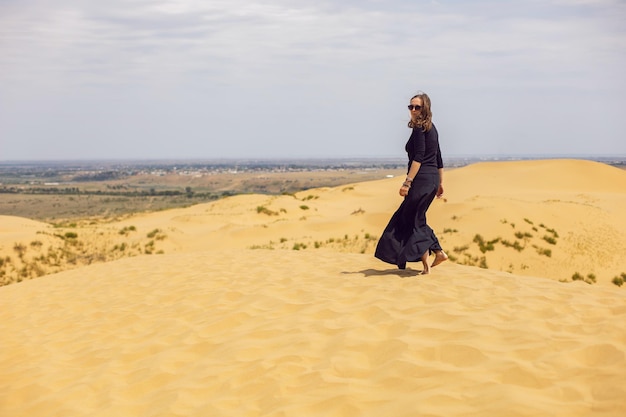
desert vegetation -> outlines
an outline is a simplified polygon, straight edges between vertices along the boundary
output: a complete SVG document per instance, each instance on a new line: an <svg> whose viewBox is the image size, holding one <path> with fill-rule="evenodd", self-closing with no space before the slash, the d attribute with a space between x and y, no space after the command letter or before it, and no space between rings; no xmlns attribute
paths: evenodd
<svg viewBox="0 0 626 417"><path fill-rule="evenodd" d="M612 279L612 283L617 286L620 287L626 282L626 272L622 272L621 274L616 276Z"/></svg>
<svg viewBox="0 0 626 417"><path fill-rule="evenodd" d="M591 273L589 273L585 276L584 276L578 272L576 272L572 275L571 280L574 281L581 281L585 282L589 284L593 284L596 283L596 278L595 274Z"/></svg>
<svg viewBox="0 0 626 417"><path fill-rule="evenodd" d="M560 282L584 282L588 284L595 284L597 281L596 275L593 273L589 273L585 275L578 272L575 272L568 281L568 279L560 280ZM623 272L619 275L614 276L610 282L619 287L621 287L626 281L626 272Z"/></svg>
<svg viewBox="0 0 626 417"><path fill-rule="evenodd" d="M280 213L272 210L271 210L264 206L257 206L256 211L260 214L264 214L270 216L278 216L279 214Z"/></svg>
<svg viewBox="0 0 626 417"><path fill-rule="evenodd" d="M460 264L488 268L488 257L487 253L496 251L498 247L512 249L518 252L522 252L529 247L533 248L538 255L548 257L552 257L552 249L543 247L538 244L539 240L536 235L530 232L516 228L516 222L512 222L507 219L501 219L500 223L510 225L513 230L511 236L497 236L487 238L480 234L475 234L471 241L459 246L455 246L449 256L452 261ZM559 236L556 230L548 228L542 224L539 227L544 229L546 233L541 240L551 245L556 245ZM534 231L538 230L533 221L524 217L523 222L531 226ZM443 234L459 233L458 229L444 228ZM455 214L451 220L459 219ZM509 266L509 271L513 270L513 266ZM476 248L480 255L475 252Z"/></svg>
<svg viewBox="0 0 626 417"><path fill-rule="evenodd" d="M553 228L549 227L542 223L537 224L530 219L524 217L523 222L513 222L508 219L501 219L499 223L511 225L512 229L512 234L487 238L480 234L475 234L471 240L466 243L452 247L448 254L451 261L460 264L488 268L490 253L505 249L512 249L520 253L530 249L537 256L551 258L558 247L559 233ZM597 281L597 276L592 272L586 273L574 272L570 278L561 279L560 282L574 282L579 281L594 285ZM617 286L622 286L626 281L626 273L622 273L613 277L611 282ZM506 270L510 272L529 269L527 265L523 264L516 266L511 262ZM445 228L442 235L460 232L457 229ZM523 230L525 224L531 230ZM516 228L515 223L521 226ZM458 217L454 215L453 220Z"/></svg>
<svg viewBox="0 0 626 417"><path fill-rule="evenodd" d="M250 246L250 249L269 249L294 250L317 249L323 248L336 250L340 252L367 253L373 250L379 238L367 232L362 231L362 234L350 235L346 234L342 237L333 237L322 240L303 240L302 238L292 241L286 238L280 238L279 242L271 241L265 244L255 245Z"/></svg>
<svg viewBox="0 0 626 417"><path fill-rule="evenodd" d="M12 246L13 256L6 255L0 259L0 286L35 278L54 273L98 262L105 262L127 257L149 254L159 254L165 251L157 243L164 240L168 237L161 229L155 229L146 233L146 237L138 236L134 237L130 236L131 232L137 232L137 228L133 226L127 226L118 231L114 231L105 227L80 229L80 233L74 229L76 225L70 225L69 229L60 227L56 227L53 232L43 231L37 232L43 238L25 242L15 242Z"/></svg>

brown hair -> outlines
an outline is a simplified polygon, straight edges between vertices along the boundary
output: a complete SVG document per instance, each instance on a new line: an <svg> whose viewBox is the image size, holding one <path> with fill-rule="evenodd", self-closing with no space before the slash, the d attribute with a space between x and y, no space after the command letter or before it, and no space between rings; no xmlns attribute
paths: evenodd
<svg viewBox="0 0 626 417"><path fill-rule="evenodd" d="M424 92L420 92L414 96L410 99L419 98L422 100L422 107L420 111L415 119L411 118L411 119L408 123L408 128L413 128L420 127L424 133L430 130L432 126L432 122L431 101L428 95Z"/></svg>

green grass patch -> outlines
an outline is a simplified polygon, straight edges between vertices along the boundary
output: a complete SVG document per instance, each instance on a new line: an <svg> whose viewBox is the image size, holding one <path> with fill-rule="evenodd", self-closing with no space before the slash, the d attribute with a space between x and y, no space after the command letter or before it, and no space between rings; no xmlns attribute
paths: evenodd
<svg viewBox="0 0 626 417"><path fill-rule="evenodd" d="M260 214L265 214L271 216L275 216L279 214L278 212L274 211L269 209L264 206L257 206L256 211Z"/></svg>

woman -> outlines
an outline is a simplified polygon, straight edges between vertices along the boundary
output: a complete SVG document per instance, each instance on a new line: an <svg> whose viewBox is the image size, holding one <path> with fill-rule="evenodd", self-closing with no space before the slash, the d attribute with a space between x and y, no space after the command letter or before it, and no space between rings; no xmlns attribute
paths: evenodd
<svg viewBox="0 0 626 417"><path fill-rule="evenodd" d="M412 133L405 147L409 159L407 176L399 191L404 200L392 217L377 245L375 256L384 261L396 265L401 269L406 269L406 262L415 262L421 260L423 267L422 274L429 274L431 268L448 259L432 229L426 223L426 213L435 196L439 199L443 194L443 165L436 127L432 124L431 101L427 94L421 92L411 98L409 107L410 117L408 127L412 129ZM436 257L429 267L428 258L432 252Z"/></svg>

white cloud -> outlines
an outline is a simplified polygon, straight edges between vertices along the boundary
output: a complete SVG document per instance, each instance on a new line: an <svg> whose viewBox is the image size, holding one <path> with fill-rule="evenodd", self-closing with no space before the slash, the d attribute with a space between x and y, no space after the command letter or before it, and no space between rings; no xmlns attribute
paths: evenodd
<svg viewBox="0 0 626 417"><path fill-rule="evenodd" d="M288 7L278 2L263 5L248 1L199 2L189 1L141 2L87 3L87 7L55 7L47 10L29 9L16 18L5 21L10 42L3 61L13 70L13 76L24 77L26 72L65 72L71 80L76 80L76 74L83 74L93 82L93 74L109 74L112 80L127 76L134 82L139 77L175 73L182 76L188 71L205 71L240 82L248 77L267 81L278 65L297 76L316 76L316 66L344 70L370 64L395 64L399 73L407 77L413 68L446 72L461 67L476 73L492 70L494 62L534 70L542 68L555 72L572 65L585 66L582 56L603 60L602 54L614 55L624 48L624 36L616 36L597 30L601 23L582 16L563 19L519 17L501 7L487 13L488 4L462 8L430 6L425 13L422 7L410 7L405 3L386 3L390 9L381 9L382 4L368 3L380 9L359 8L353 5L337 6L321 3L319 7Z"/></svg>

